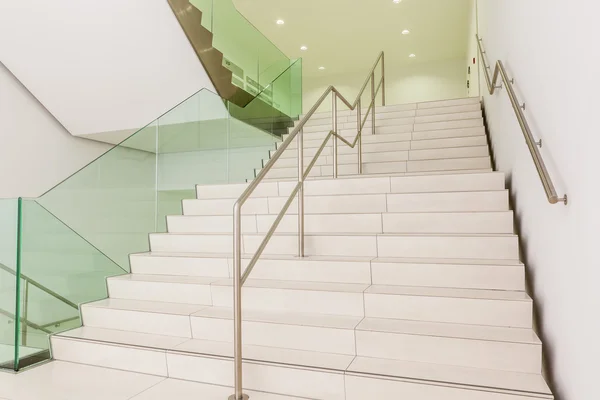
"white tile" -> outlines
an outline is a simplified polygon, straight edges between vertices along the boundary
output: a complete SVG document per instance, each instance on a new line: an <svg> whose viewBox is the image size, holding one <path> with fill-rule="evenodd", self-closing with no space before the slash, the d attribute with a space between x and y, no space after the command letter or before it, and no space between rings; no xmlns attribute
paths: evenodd
<svg viewBox="0 0 600 400"><path fill-rule="evenodd" d="M487 157L489 156L489 151L487 145L482 146L462 147L452 148L434 149L412 150L410 152L410 160L430 160L443 159L464 158Z"/></svg>
<svg viewBox="0 0 600 400"><path fill-rule="evenodd" d="M403 161L407 161L409 157L409 151L391 151L387 152L365 153L363 155L363 163L388 162ZM358 158L356 154L352 154L350 155L340 155L338 158L338 164L349 164L358 162ZM332 157L328 157L328 164L333 164Z"/></svg>
<svg viewBox="0 0 600 400"><path fill-rule="evenodd" d="M467 137L476 136L481 136L485 135L485 128L482 126L473 126L475 127L455 128L440 129L434 128L428 128L432 130L417 131L413 132L412 137L412 141L425 140L439 139L452 138Z"/></svg>
<svg viewBox="0 0 600 400"><path fill-rule="evenodd" d="M122 371L85 365L54 361L19 374L0 373L0 396L13 400L38 400L42 399L53 400L128 400L133 396L161 382L164 378L157 376Z"/></svg>
<svg viewBox="0 0 600 400"><path fill-rule="evenodd" d="M370 263L367 259L352 261L337 260L333 258L329 259L324 259L317 257L307 257L300 259L269 259L261 258L254 267L252 274L252 279L293 280L307 282L326 282L347 283L368 284L371 282Z"/></svg>
<svg viewBox="0 0 600 400"><path fill-rule="evenodd" d="M448 100L434 101L418 103L417 106L418 109L441 108L444 107L453 107L465 105L480 104L480 100L477 98L462 98L458 99L452 99Z"/></svg>
<svg viewBox="0 0 600 400"><path fill-rule="evenodd" d="M249 309L271 311L283 311L287 310L291 312L341 315L350 316L360 316L364 314L362 292L340 292L309 290L296 290L272 288L260 288L244 286L242 298L243 307ZM214 306L231 308L233 304L232 288L228 286L213 286L213 302Z"/></svg>
<svg viewBox="0 0 600 400"><path fill-rule="evenodd" d="M53 357L58 360L71 362L125 370L129 371L161 376L167 376L166 353L162 351L122 346L105 343L97 343L89 341L82 341L58 336L54 336L52 340Z"/></svg>
<svg viewBox="0 0 600 400"><path fill-rule="evenodd" d="M218 278L183 277L179 276L172 277L177 279L169 279L170 276L133 274L115 278L109 278L107 282L109 294L111 298L149 301L158 301L172 303L207 305L211 305L211 300L210 283Z"/></svg>
<svg viewBox="0 0 600 400"><path fill-rule="evenodd" d="M196 399L209 400L224 400L234 393L234 389L230 387L212 385L168 378L131 399L132 400L163 400L167 399L188 400ZM263 392L258 392L244 389L244 393L248 395L254 400L290 400L299 398Z"/></svg>
<svg viewBox="0 0 600 400"><path fill-rule="evenodd" d="M305 196L304 203L305 213L314 214L345 213L378 213L385 212L386 208L386 196L383 194L365 194L361 195L355 194L350 195L338 195L316 196L311 195ZM279 214L286 202L288 198L279 197L277 198L269 198L269 212L272 214ZM295 199L290 206L288 213L293 214L297 214L297 203ZM312 182L307 182L307 193L310 193Z"/></svg>
<svg viewBox="0 0 600 400"><path fill-rule="evenodd" d="M394 294L372 293L368 291L365 294L365 312L367 317L382 318L393 318L420 321L501 326L508 326L524 328L532 328L532 306L531 301L523 300L516 300L441 296L406 294Z"/></svg>
<svg viewBox="0 0 600 400"><path fill-rule="evenodd" d="M314 326L305 326L295 323L279 323L243 320L243 343L247 345L265 346L290 349L353 355L355 354L354 330ZM233 324L231 318L220 318L193 316L191 320L193 336L197 339L233 342Z"/></svg>
<svg viewBox="0 0 600 400"><path fill-rule="evenodd" d="M335 400L344 400L344 374L324 371L294 368L282 366L244 362L243 366L244 386L252 390L266 391L311 398L323 398ZM226 359L187 356L183 354L171 353L167 354L170 376L181 379L221 385L230 385L233 380L233 361Z"/></svg>
<svg viewBox="0 0 600 400"><path fill-rule="evenodd" d="M309 181L305 182L305 193L307 196L328 195L377 194L386 193L390 193L390 178L386 177L370 177L368 178L329 179L327 180ZM294 183L285 183L281 182L279 186L287 188L294 185Z"/></svg>
<svg viewBox="0 0 600 400"><path fill-rule="evenodd" d="M194 257L192 254L183 254L175 253L171 254L165 253L143 253L139 254L131 254L130 261L133 274L171 275L192 276L217 277L225 278L229 277L228 268L228 263L226 258L201 257L203 256Z"/></svg>
<svg viewBox="0 0 600 400"><path fill-rule="evenodd" d="M235 198L231 199L190 200L183 200L183 211L184 215L231 215L233 212L233 207L237 199ZM267 198L262 198L252 197L247 200L242 209L242 214L264 213L267 209Z"/></svg>
<svg viewBox="0 0 600 400"><path fill-rule="evenodd" d="M513 235L453 235L417 235L401 234L397 235L379 235L377 239L379 257L450 258L467 258L503 260L519 260L519 252L518 237Z"/></svg>
<svg viewBox="0 0 600 400"><path fill-rule="evenodd" d="M167 224L169 233L231 233L233 230L233 215L213 216L196 216L186 215L184 216L167 216ZM252 233L256 232L256 219L254 215L242 215L242 224L243 232L247 232Z"/></svg>
<svg viewBox="0 0 600 400"><path fill-rule="evenodd" d="M542 360L541 345L465 338L396 332L387 332L368 330L363 330L359 328L356 332L357 355L366 357L387 358L436 364L456 365L469 367L494 369L533 373L540 373L542 368Z"/></svg>
<svg viewBox="0 0 600 400"><path fill-rule="evenodd" d="M478 386L487 391L474 391L469 399L478 400L483 399L488 400L521 400L524 393L516 393L516 397L503 397L489 390L493 388L499 391L506 390L513 390L519 392L531 392L532 398L542 398L551 399L550 391L541 374L528 374L509 371L482 369L394 360L362 357L357 357L349 368L350 373L346 376L359 373L394 376L411 379L415 379L427 382L435 381L444 384L465 385L467 390L454 397L445 396L438 393L436 397L423 397L428 400L447 399L459 400L465 398L473 388ZM369 391L368 382L362 382L364 389ZM426 388L434 389L438 386L426 384ZM486 394L492 393L491 397L485 398Z"/></svg>
<svg viewBox="0 0 600 400"><path fill-rule="evenodd" d="M197 185L197 199L210 199L239 198L244 191L248 186L247 182L240 184L207 185ZM278 196L278 188L276 183L269 183L265 182L260 184L253 192L253 197L259 197Z"/></svg>
<svg viewBox="0 0 600 400"><path fill-rule="evenodd" d="M164 252L205 253L213 252L224 253L231 253L233 246L232 234L177 234L171 233L169 234L150 234L150 247L153 252Z"/></svg>
<svg viewBox="0 0 600 400"><path fill-rule="evenodd" d="M382 215L383 223L383 233L513 233L513 215L511 211L505 212L493 212L431 213L385 213Z"/></svg>
<svg viewBox="0 0 600 400"><path fill-rule="evenodd" d="M508 211L508 192L503 190L496 191L466 192L419 193L413 193L391 194L387 194L387 212L447 212L502 211Z"/></svg>
<svg viewBox="0 0 600 400"><path fill-rule="evenodd" d="M306 255L327 256L377 256L377 241L375 236L358 235L344 236L346 235L305 234L305 251ZM297 235L274 235L265 249L264 254L292 255L297 253L298 249L298 244ZM253 254L257 250L263 239L262 235L244 235L243 244L245 253Z"/></svg>
<svg viewBox="0 0 600 400"><path fill-rule="evenodd" d="M473 111L457 113L446 113L434 115L423 116L419 116L415 118L415 124L438 122L450 121L463 120L471 119L482 118L482 113L481 109L476 111Z"/></svg>
<svg viewBox="0 0 600 400"><path fill-rule="evenodd" d="M473 103L475 104L470 104L454 106L450 106L434 108L423 108L416 110L416 116L439 115L441 114L470 112L475 111L481 111L481 103Z"/></svg>
<svg viewBox="0 0 600 400"><path fill-rule="evenodd" d="M408 161L406 169L409 172L436 171L443 171L481 169L491 168L491 161L489 156L484 157L462 158L450 159L432 160Z"/></svg>
<svg viewBox="0 0 600 400"><path fill-rule="evenodd" d="M437 175L395 177L391 177L391 193L443 192L475 191L496 190L505 190L504 174L499 172L491 172L489 173L474 173L464 174L452 173Z"/></svg>
<svg viewBox="0 0 600 400"><path fill-rule="evenodd" d="M376 260L372 261L372 274L373 284L386 285L399 285L433 287L446 287L501 290L525 290L525 279L524 268L523 264L513 265L503 265L461 264L459 260L449 263L443 263L442 259L440 263L424 262L382 262Z"/></svg>
<svg viewBox="0 0 600 400"><path fill-rule="evenodd" d="M419 123L414 125L414 132L420 132L425 131L438 130L457 129L462 128L483 127L483 121L482 117L477 119L472 119L453 121L440 122L424 123Z"/></svg>
<svg viewBox="0 0 600 400"><path fill-rule="evenodd" d="M170 336L187 337L191 337L191 332L189 324L189 315L179 315L155 312L129 310L125 310L88 306L84 305L82 309L83 320L85 326L109 329L113 329ZM196 311L201 308L197 307Z"/></svg>
<svg viewBox="0 0 600 400"><path fill-rule="evenodd" d="M306 233L382 233L382 227L381 214L325 214L317 215L305 214L304 219L304 228ZM276 232L285 233L298 233L298 216L294 215L285 215L279 225ZM271 228L276 218L275 214L266 216L257 216L259 232L265 233Z"/></svg>
<svg viewBox="0 0 600 400"><path fill-rule="evenodd" d="M399 380L377 379L373 377L364 376L346 375L346 400L383 399L398 397L410 399L429 400L518 400L537 399L540 397L534 396L522 396L518 394L513 395L509 394L502 394L487 390L479 390L468 387L456 387L445 385L433 385L426 382Z"/></svg>
<svg viewBox="0 0 600 400"><path fill-rule="evenodd" d="M377 162L373 163L363 163L363 173L368 174L384 174L388 173L393 174L398 173L402 173L407 171L407 162Z"/></svg>
<svg viewBox="0 0 600 400"><path fill-rule="evenodd" d="M484 135L478 135L480 136L461 137L441 139L413 140L411 143L411 150L432 149L446 149L459 147L482 146L488 146L487 137Z"/></svg>
<svg viewBox="0 0 600 400"><path fill-rule="evenodd" d="M167 336L121 330L114 330L84 326L52 336L52 339L57 338L96 342L99 343L141 347L162 350L173 349L190 339L186 337Z"/></svg>

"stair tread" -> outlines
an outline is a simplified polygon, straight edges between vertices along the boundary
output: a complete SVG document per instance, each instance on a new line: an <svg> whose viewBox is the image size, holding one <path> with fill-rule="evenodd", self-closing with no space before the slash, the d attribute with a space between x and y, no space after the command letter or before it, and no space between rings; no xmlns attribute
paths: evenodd
<svg viewBox="0 0 600 400"><path fill-rule="evenodd" d="M382 359L357 356L347 370L350 373L374 374L389 377L398 377L443 383L460 384L472 386L532 393L547 395L552 395L549 388L541 374L537 374L465 367L451 365L433 364L387 359Z"/></svg>
<svg viewBox="0 0 600 400"><path fill-rule="evenodd" d="M145 282L171 283L180 284L209 285L222 279L218 277L185 276L173 275L162 275L140 274L127 274L109 278L108 279L112 281L122 281Z"/></svg>
<svg viewBox="0 0 600 400"><path fill-rule="evenodd" d="M488 388L544 394L549 394L550 392L541 374L536 374L453 366L455 365L432 364L329 353L251 345L243 345L244 361L256 361L303 367L332 370L360 375L377 375L382 377L403 378ZM84 328L58 334L59 339L101 342L197 356L233 357L233 344L226 342L162 336L97 328Z"/></svg>
<svg viewBox="0 0 600 400"><path fill-rule="evenodd" d="M444 297L474 299L501 300L514 301L532 301L525 291L494 290L484 289L471 289L455 288L433 287L399 286L385 285L372 285L364 293L369 294L402 295L411 296Z"/></svg>
<svg viewBox="0 0 600 400"><path fill-rule="evenodd" d="M459 162L467 160L472 160L491 159L491 156L488 155L484 156L463 157L449 158L426 159L410 160L384 161L363 161L363 166L372 165L394 164L401 163L415 163L438 162L444 161L453 162ZM283 169L297 170L297 166L289 167L279 167L276 162L271 170L285 170ZM358 163L355 161L349 161L347 162L342 160L338 162L338 166L349 165L353 165ZM333 164L328 163L320 166L322 167L331 167ZM262 168L256 168L256 172L262 170Z"/></svg>
<svg viewBox="0 0 600 400"><path fill-rule="evenodd" d="M205 305L196 305L180 303L170 303L154 301L109 298L89 303L83 305L84 310L87 307L114 309L115 310L132 311L147 312L165 314L188 316L206 307Z"/></svg>
<svg viewBox="0 0 600 400"><path fill-rule="evenodd" d="M370 286L367 284L335 283L325 282L286 281L280 280L249 279L244 284L245 288L283 289L288 290L318 291L352 293L362 293ZM213 283L214 286L233 286L233 279L224 279Z"/></svg>

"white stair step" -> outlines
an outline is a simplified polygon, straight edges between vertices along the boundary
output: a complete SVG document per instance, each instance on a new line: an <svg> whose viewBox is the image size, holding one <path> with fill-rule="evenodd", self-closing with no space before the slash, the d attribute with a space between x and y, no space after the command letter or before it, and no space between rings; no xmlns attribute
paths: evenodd
<svg viewBox="0 0 600 400"><path fill-rule="evenodd" d="M480 109L474 111L454 113L448 113L429 115L423 115L415 117L415 124L438 122L452 121L472 119L477 119L482 118L482 112Z"/></svg>
<svg viewBox="0 0 600 400"><path fill-rule="evenodd" d="M266 311L246 310L243 317L243 343L249 345L275 347L287 349L351 355L356 355L356 345L354 328L360 323L363 317L354 317L331 315L296 313L285 311ZM210 307L192 315L191 320L192 331L195 339L233 342L233 309L222 307Z"/></svg>
<svg viewBox="0 0 600 400"><path fill-rule="evenodd" d="M451 106L430 108L420 108L415 111L417 117L423 116L436 115L461 113L477 111L481 111L481 105L479 102L477 103L462 105Z"/></svg>
<svg viewBox="0 0 600 400"><path fill-rule="evenodd" d="M381 285L372 285L365 291L365 313L366 317L465 324L528 328L532 328L532 302L525 292L423 287L412 287Z"/></svg>
<svg viewBox="0 0 600 400"><path fill-rule="evenodd" d="M443 159L464 158L487 157L490 155L487 145L483 146L462 147L439 149L424 149L412 150L408 151L410 160L434 160Z"/></svg>
<svg viewBox="0 0 600 400"><path fill-rule="evenodd" d="M485 127L480 125L469 127L463 127L440 129L436 127L425 127L425 129L419 131L415 130L412 134L412 140L414 141L438 139L459 138L478 136L485 136ZM419 126L423 129L423 124Z"/></svg>
<svg viewBox="0 0 600 400"><path fill-rule="evenodd" d="M510 400L516 396L525 399L552 399L550 391L540 374L530 374L517 372L405 361L296 350L284 350L271 347L244 345L244 388L264 391L300 395L304 397L342 400L349 397L354 400L363 400L369 398L387 398L398 394L411 398L435 400L440 398L478 400ZM84 328L51 337L55 357L59 360L124 369L185 380L190 384L198 382L220 385L231 385L233 366L231 358L233 349L230 343L219 341L187 340L179 344L152 335ZM143 343L153 343L153 347L144 347Z"/></svg>
<svg viewBox="0 0 600 400"><path fill-rule="evenodd" d="M484 135L460 137L441 139L435 139L415 140L411 141L411 150L438 149L463 148L474 146L488 146L487 137Z"/></svg>
<svg viewBox="0 0 600 400"><path fill-rule="evenodd" d="M125 365L129 370L157 375L188 381L224 386L229 386L233 381L233 346L229 343L221 341L188 340L176 346L147 348L139 345L136 337L144 337L139 334L124 334L116 343L103 340L102 335L110 336L113 341L119 332L110 333L100 332L92 333L88 332L70 338L67 333L52 337L53 345L56 349L57 358L61 360L116 368ZM244 388L250 391L254 390L272 393L281 393L302 398L344 400L344 372L354 357L349 355L293 350L270 347L246 345L243 348L244 362ZM267 400L281 400L281 397L272 398L268 396Z"/></svg>
<svg viewBox="0 0 600 400"><path fill-rule="evenodd" d="M118 299L148 301L154 301L192 305L212 305L211 287L211 283L220 281L223 278L210 277L170 276L160 275L129 274L116 277L107 278L107 285L111 299Z"/></svg>
<svg viewBox="0 0 600 400"><path fill-rule="evenodd" d="M457 99L453 99L437 101L433 101L417 103L417 109L426 109L448 107L454 107L459 106L476 104L480 104L479 98L459 98Z"/></svg>
<svg viewBox="0 0 600 400"><path fill-rule="evenodd" d="M445 171L468 170L486 169L491 168L491 160L489 156L483 157L461 158L444 159L382 162L363 162L363 174L391 174L409 172L422 172ZM272 179L283 178L297 178L298 174L298 167L279 167L276 165L268 172L267 177ZM314 177L332 177L333 173L333 167L330 163L329 165L315 165L308 176ZM338 175L355 175L359 172L356 160L348 164L338 163ZM261 171L257 168L256 172L257 174Z"/></svg>
<svg viewBox="0 0 600 400"><path fill-rule="evenodd" d="M370 234L316 234L306 233L305 238L305 250L307 255L328 256L355 256L426 258L449 258L519 260L518 238L513 235L485 235L401 234L384 234L380 235ZM232 251L233 245L232 234L151 234L150 245L153 252L167 252L204 253L211 252L228 253ZM297 234L275 234L270 240L263 254L284 255L294 255L297 251ZM255 252L264 238L264 234L242 234L242 252L251 254Z"/></svg>
<svg viewBox="0 0 600 400"><path fill-rule="evenodd" d="M347 371L346 380L347 400L382 399L403 395L409 399L430 400L448 399L457 400L513 400L554 399L541 373L535 374L456 366L364 357L356 357ZM415 385L413 381L435 382L435 385L429 384L425 386Z"/></svg>
<svg viewBox="0 0 600 400"><path fill-rule="evenodd" d="M240 184L205 185L197 185L196 187L197 199L204 199L208 200L215 199L221 199L230 198L235 199L239 198L243 191L247 188L248 184L242 183ZM263 182L253 191L253 198L262 197L277 196L279 195L279 191L277 183L273 182Z"/></svg>
<svg viewBox="0 0 600 400"><path fill-rule="evenodd" d="M356 327L356 352L358 356L393 359L430 363L531 373L540 373L542 369L542 358L541 343L532 329L481 326L388 319L366 318Z"/></svg>
<svg viewBox="0 0 600 400"><path fill-rule="evenodd" d="M197 305L162 302L110 298L82 305L81 310L85 326L89 327L146 333L167 336L191 338L191 330L188 316L206 307L205 305Z"/></svg>
<svg viewBox="0 0 600 400"><path fill-rule="evenodd" d="M320 182L327 183L327 181L306 181L305 214L341 214L358 213L366 214L392 212L447 212L508 211L508 191L504 190L483 191L403 193L377 193L391 184L391 190L411 190L410 186L416 188L423 177L409 177L414 180L399 181L397 177L389 178L371 181L371 189L366 189L366 193L372 190L372 194L354 194L351 187L355 185L359 188L361 178L345 181L339 178L327 191L332 192L351 192L346 194L313 195L313 193L323 193L325 190ZM184 212L186 216L198 215L213 216L217 215L232 216L234 199L225 199L221 200L184 200ZM270 197L266 198L249 199L242 208L242 216L261 214L279 214L289 197ZM291 215L297 214L297 200L293 200L287 213ZM253 207L252 200L261 200L261 208ZM449 186L452 180L445 179ZM433 178L429 182L437 182Z"/></svg>
<svg viewBox="0 0 600 400"><path fill-rule="evenodd" d="M525 268L521 262L514 260L458 259L437 259L393 257L389 258L379 257L371 261L371 269L372 283L379 285L393 285L423 287L449 287L458 288L521 291L525 291Z"/></svg>

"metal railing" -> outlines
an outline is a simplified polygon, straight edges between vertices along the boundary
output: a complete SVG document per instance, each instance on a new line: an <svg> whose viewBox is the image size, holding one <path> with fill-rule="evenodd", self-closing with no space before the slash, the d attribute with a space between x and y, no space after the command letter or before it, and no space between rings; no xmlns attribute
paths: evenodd
<svg viewBox="0 0 600 400"><path fill-rule="evenodd" d="M524 136L543 186L548 200L552 204L556 204L560 202L567 204L568 198L566 194L562 197L558 197L556 190L542 157L538 147L542 147L542 140L536 142L524 114L525 103L520 103L513 88L514 80L509 78L503 64L499 59L496 63L492 79L490 76L491 66L486 62L486 58L482 43L482 39L476 34L479 52L484 68L486 81L489 94L493 95L497 89L503 88L503 86L497 84L498 78L501 77L512 105L514 111Z"/></svg>
<svg viewBox="0 0 600 400"><path fill-rule="evenodd" d="M304 183L330 139L333 137L333 177L338 178L338 139L351 148L358 146L357 153L358 173L362 175L362 132L370 113L372 122L372 134L375 134L375 101L380 88L382 95L382 105L385 105L385 53L381 51L358 94L356 100L351 104L334 86L329 86L315 104L292 131L269 161L238 199L234 206L233 213L233 256L234 266L233 270L234 314L234 366L235 392L228 400L244 400L249 398L243 393L242 376L242 311L241 290L261 255L296 196L298 196L298 257L304 257ZM242 207L288 147L297 137L298 177L298 182L263 240L250 261L243 274L241 266L242 253L241 246L242 241L241 216ZM325 100L332 93L332 128L326 136L305 171L304 167L303 140L303 130L304 126ZM354 141L348 141L337 133L337 110L338 100L342 101L349 109L357 111L357 133ZM361 97L370 82L371 100L363 120L361 109ZM375 71L381 63L381 78L377 87L375 83Z"/></svg>

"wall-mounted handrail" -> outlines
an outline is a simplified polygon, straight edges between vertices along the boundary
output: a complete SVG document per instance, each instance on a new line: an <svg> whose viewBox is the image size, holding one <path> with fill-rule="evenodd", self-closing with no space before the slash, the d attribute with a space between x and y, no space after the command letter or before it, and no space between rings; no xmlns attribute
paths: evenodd
<svg viewBox="0 0 600 400"><path fill-rule="evenodd" d="M497 89L503 88L503 86L497 84L498 78L501 77L512 105L514 111L524 136L543 186L548 200L552 204L562 203L567 204L568 198L566 194L562 197L558 197L556 190L542 157L538 147L541 146L541 141L536 142L523 111L525 104L520 102L513 88L514 81L509 78L502 61L498 60L495 65L492 79L490 76L491 66L487 63L485 55L487 53L483 50L482 39L476 34L479 52L484 68L484 73L489 94L493 95Z"/></svg>
<svg viewBox="0 0 600 400"><path fill-rule="evenodd" d="M245 400L249 397L243 394L242 375L242 314L241 289L261 255L296 196L298 196L298 255L304 258L304 182L331 138L333 138L333 177L338 178L337 168L338 164L337 149L338 139L353 149L358 144L358 174L362 173L362 132L367 119L370 112L372 121L372 134L375 134L375 106L376 96L381 88L382 94L382 105L385 105L385 63L384 52L381 52L361 88L354 103L350 103L334 86L329 86L309 111L292 131L261 171L249 185L236 202L233 209L233 253L234 267L233 276L234 308L234 366L235 392L228 400ZM291 143L296 137L298 141L298 182L268 232L250 261L243 274L241 270L241 231L241 213L242 207ZM331 93L332 95L332 127L305 171L304 167L303 140L303 130L304 126ZM337 133L337 107L338 99L342 101L349 109L357 111L357 134L353 141L348 141ZM364 121L361 112L361 98L370 81L371 99ZM375 72L380 62L382 76L379 84L375 87Z"/></svg>

